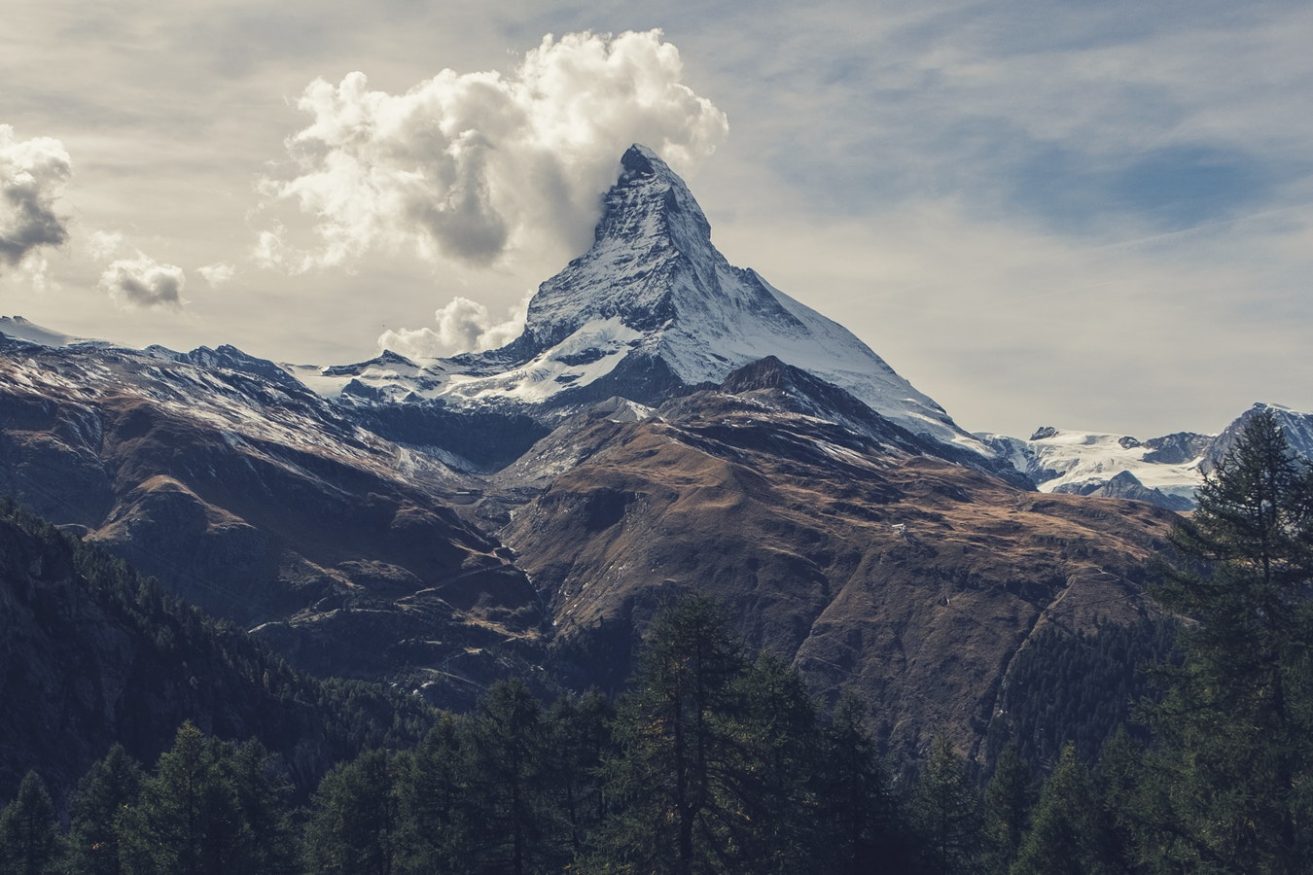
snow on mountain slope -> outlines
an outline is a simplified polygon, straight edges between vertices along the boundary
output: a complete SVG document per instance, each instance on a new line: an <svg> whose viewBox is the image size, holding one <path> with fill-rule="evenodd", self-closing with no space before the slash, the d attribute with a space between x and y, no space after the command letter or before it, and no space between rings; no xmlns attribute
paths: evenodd
<svg viewBox="0 0 1313 875"><path fill-rule="evenodd" d="M998 454L1037 484L1040 491L1141 498L1175 509L1193 505L1195 492L1206 474L1233 448L1236 439L1255 414L1266 409L1275 413L1293 453L1313 460L1313 415L1278 405L1256 403L1216 435L1180 432L1143 441L1130 436L1042 427L1028 440L989 434L980 435Z"/></svg>
<svg viewBox="0 0 1313 875"><path fill-rule="evenodd" d="M659 403L675 389L718 382L740 366L772 355L848 391L881 414L913 432L990 457L991 449L958 427L938 404L912 386L851 332L771 286L752 270L732 267L711 242L709 223L684 182L650 150L635 144L623 155L619 180L606 195L592 248L542 285L529 304L524 334L504 348L416 364L391 353L363 364L329 368L312 375L290 369L314 389L353 404L439 402L460 406L506 406L565 412L616 394L644 403Z"/></svg>
<svg viewBox="0 0 1313 875"><path fill-rule="evenodd" d="M1199 466L1203 458L1202 450L1189 458L1171 462L1160 461L1154 454L1161 448L1154 441L1142 442L1133 437L1106 433L1094 433L1045 427L1036 431L1029 440L984 436L1007 454L1014 467L1031 477L1043 492L1067 491L1094 483L1104 483L1123 472L1130 472L1146 488L1191 499L1201 479Z"/></svg>
<svg viewBox="0 0 1313 875"><path fill-rule="evenodd" d="M6 392L42 398L76 398L81 404L94 405L105 399L141 399L174 414L219 430L232 446L290 465L277 450L285 448L371 470L388 478L443 485L458 480L458 475L436 458L392 444L355 423L338 408L315 394L272 362L252 357L231 346L201 347L184 354L156 345L139 351L102 342L79 342L19 318L25 336L16 342L9 333L9 322L0 331L0 385Z"/></svg>
<svg viewBox="0 0 1313 875"><path fill-rule="evenodd" d="M0 334L11 339L44 346L66 346L74 343L83 342L81 338L76 338L45 328L34 323L21 316L5 316L0 318Z"/></svg>

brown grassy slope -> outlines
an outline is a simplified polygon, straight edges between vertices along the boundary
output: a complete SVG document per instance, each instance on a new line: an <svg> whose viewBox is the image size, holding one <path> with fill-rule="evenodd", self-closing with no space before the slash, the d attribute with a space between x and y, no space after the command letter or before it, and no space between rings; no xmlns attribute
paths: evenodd
<svg viewBox="0 0 1313 875"><path fill-rule="evenodd" d="M631 622L641 628L661 600L672 593L700 590L726 603L747 643L791 659L823 698L851 688L871 704L874 717L888 743L915 751L935 732L946 731L963 750L974 750L988 725L999 683L1020 646L1042 623L1089 629L1097 617L1127 622L1148 610L1141 594L1145 564L1174 519L1170 513L1136 502L1044 495L1023 491L973 469L892 449L828 442L834 435L807 417L761 410L714 392L684 402L665 421L653 419L626 426L603 448L554 481L536 501L518 511L503 534L538 587L549 594L560 641L585 638L604 620Z"/></svg>

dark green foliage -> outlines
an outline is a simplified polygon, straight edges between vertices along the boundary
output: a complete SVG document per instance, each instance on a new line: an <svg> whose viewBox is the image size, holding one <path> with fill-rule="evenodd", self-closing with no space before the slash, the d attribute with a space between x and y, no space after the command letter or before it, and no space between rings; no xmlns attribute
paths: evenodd
<svg viewBox="0 0 1313 875"><path fill-rule="evenodd" d="M614 715L607 699L595 691L582 696L564 695L553 704L548 715L552 760L549 764L549 784L555 788L555 805L558 809L568 836L568 849L571 856L578 856L584 849L587 838L601 823L606 812L601 773L602 762L611 747L611 722Z"/></svg>
<svg viewBox="0 0 1313 875"><path fill-rule="evenodd" d="M822 827L820 843L828 852L826 870L841 875L858 875L883 867L890 871L910 871L917 847L901 822L900 814L886 775L875 753L875 746L864 726L864 706L854 697L847 695L840 699L829 722L822 731L819 755L817 788L818 820Z"/></svg>
<svg viewBox="0 0 1313 875"><path fill-rule="evenodd" d="M667 607L653 623L632 691L621 700L615 725L614 752L604 760L606 816L585 866L589 871L703 873L865 872L873 866L902 866L916 856L895 836L901 820L856 703L847 699L829 724L824 723L795 670L768 655L747 663L719 608L696 597Z"/></svg>
<svg viewBox="0 0 1313 875"><path fill-rule="evenodd" d="M389 755L383 751L370 751L350 763L339 766L327 774L313 800L312 811L306 829L305 860L308 871L338 875L387 875L395 871L397 858L398 808L393 766Z"/></svg>
<svg viewBox="0 0 1313 875"><path fill-rule="evenodd" d="M401 823L398 832L398 871L408 873L446 872L459 873L475 871L477 862L474 841L475 814L469 783L471 768L469 745L461 723L454 717L444 717L409 755L399 758L396 767L396 782Z"/></svg>
<svg viewBox="0 0 1313 875"><path fill-rule="evenodd" d="M1034 801L1035 783L1034 775L1020 756L1015 745L1008 745L995 761L994 772L985 788L983 815L984 852L989 872L1005 875L1016 858L1028 827L1030 810Z"/></svg>
<svg viewBox="0 0 1313 875"><path fill-rule="evenodd" d="M9 745L0 746L0 799L12 794L23 771L37 765L61 795L115 742L121 742L132 756L149 763L172 743L175 728L187 719L211 734L232 739L255 738L281 755L300 795L307 795L331 764L372 746L414 744L434 718L432 712L415 697L405 697L370 683L316 680L297 672L236 627L213 620L167 594L104 551L78 541L0 501L0 600L9 615L0 619L0 630L14 622L29 672L0 674L0 693L6 708L0 715L0 735L9 734Z"/></svg>
<svg viewBox="0 0 1313 875"><path fill-rule="evenodd" d="M608 795L615 800L616 811L604 827L603 854L622 871L687 873L722 869L733 850L730 845L740 817L729 780L735 751L733 720L743 712L738 684L745 663L720 611L707 600L693 598L665 610L655 619L632 694L622 701L615 730L620 753L606 763Z"/></svg>
<svg viewBox="0 0 1313 875"><path fill-rule="evenodd" d="M185 722L147 775L119 746L90 768L70 800L69 871L110 875L342 873L377 875L433 873L684 872L755 873L917 871L924 860L968 859L957 835L924 854L877 760L857 701L845 698L829 720L822 718L795 671L769 656L746 662L715 605L697 600L675 605L656 620L643 671L616 714L601 695L565 696L546 708L519 682L494 685L471 715L443 717L416 746L398 751L370 750L325 775L306 813L293 808L293 789L281 760L254 740L234 746ZM60 849L52 807L32 777L1 819L6 865L17 847L40 847L38 872ZM975 811L962 762L931 762L929 787L949 774L950 798ZM14 829L16 823L45 824L40 831ZM31 833L45 837L34 844L20 839Z"/></svg>
<svg viewBox="0 0 1313 875"><path fill-rule="evenodd" d="M551 802L550 737L541 705L522 682L513 681L493 686L471 717L467 735L469 752L468 793L475 812L472 819L473 837L486 871L504 871L514 875L553 870L570 857L569 847L558 847L553 837L565 833L556 823L559 811Z"/></svg>
<svg viewBox="0 0 1313 875"><path fill-rule="evenodd" d="M1011 875L1057 875L1062 872L1074 875L1099 875L1123 870L1116 845L1109 833L1100 802L1089 774L1076 756L1074 746L1069 745L1064 748L1033 813L1032 822L1010 871Z"/></svg>
<svg viewBox="0 0 1313 875"><path fill-rule="evenodd" d="M119 875L123 872L117 826L119 819L137 800L143 778L140 767L117 743L102 760L97 761L79 783L71 800L68 848L70 867L73 871L90 875Z"/></svg>
<svg viewBox="0 0 1313 875"><path fill-rule="evenodd" d="M216 875L227 872L278 873L293 871L293 840L288 821L291 788L279 767L259 744L251 741L239 747L206 736L189 723L179 728L173 748L162 754L152 774L142 782L136 803L127 806L114 821L124 871L136 875L176 873Z"/></svg>
<svg viewBox="0 0 1313 875"><path fill-rule="evenodd" d="M57 833L54 807L44 783L36 773L30 771L21 782L16 798L0 812L0 872L4 875L45 875L54 871L59 857L59 838Z"/></svg>
<svg viewBox="0 0 1313 875"><path fill-rule="evenodd" d="M1132 625L1103 623L1094 632L1077 634L1053 627L1040 631L1017 656L1001 699L1002 716L991 726L990 743L995 752L1009 742L1016 744L1019 756L1033 767L1051 766L1067 743L1073 743L1081 760L1092 762L1107 739L1131 718L1135 702L1159 696L1158 676L1144 669L1174 660L1176 623L1165 619L1147 619Z"/></svg>
<svg viewBox="0 0 1313 875"><path fill-rule="evenodd" d="M939 873L967 873L976 871L981 852L979 801L965 761L956 754L947 738L941 736L935 739L917 784L912 804L914 823L922 842L928 871Z"/></svg>
<svg viewBox="0 0 1313 875"><path fill-rule="evenodd" d="M1145 819L1163 853L1195 871L1303 872L1313 868L1313 593L1313 471L1292 456L1275 417L1265 411L1253 417L1228 457L1206 478L1195 514L1178 527L1173 540L1181 556L1168 570L1168 579L1156 594L1164 606L1193 620L1182 636L1184 663L1173 675L1171 693L1150 713L1156 738L1146 782L1152 791Z"/></svg>

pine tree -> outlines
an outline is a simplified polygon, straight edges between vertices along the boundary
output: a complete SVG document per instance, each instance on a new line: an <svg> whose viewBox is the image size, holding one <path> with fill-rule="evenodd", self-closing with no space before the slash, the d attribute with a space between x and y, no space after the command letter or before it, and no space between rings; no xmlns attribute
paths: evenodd
<svg viewBox="0 0 1313 875"><path fill-rule="evenodd" d="M983 821L983 833L991 872L1006 874L1017 855L1027 829L1033 798L1033 776L1021 758L1015 745L1007 745L996 759L994 772L985 790Z"/></svg>
<svg viewBox="0 0 1313 875"><path fill-rule="evenodd" d="M1313 473L1291 453L1274 414L1265 410L1253 416L1231 451L1200 488L1196 513L1178 526L1173 538L1181 557L1156 595L1165 607L1194 621L1182 635L1184 661L1164 702L1153 713L1153 725L1160 742L1154 760L1158 782L1171 786L1165 818L1156 825L1166 854L1189 857L1197 871L1245 869L1280 873L1306 872L1313 863L1313 644Z"/></svg>
<svg viewBox="0 0 1313 875"><path fill-rule="evenodd" d="M71 871L91 875L119 875L124 871L120 857L118 823L124 813L137 803L143 776L139 765L129 756L121 745L114 745L104 758L96 762L82 778L71 801L68 847Z"/></svg>
<svg viewBox="0 0 1313 875"><path fill-rule="evenodd" d="M246 862L242 854L245 826L234 789L221 772L222 745L205 737L194 724L184 723L177 733L173 747L161 756L153 772L144 782L138 803L124 812L118 822L121 860L126 871L135 875L218 875L240 869Z"/></svg>
<svg viewBox="0 0 1313 875"><path fill-rule="evenodd" d="M739 815L729 822L733 838L732 853L742 870L764 873L790 873L812 869L819 846L818 800L820 735L817 712L800 676L781 659L761 654L739 681L743 713L728 723L735 750L727 772Z"/></svg>
<svg viewBox="0 0 1313 875"><path fill-rule="evenodd" d="M918 782L913 803L913 811L920 836L924 844L930 870L939 873L974 872L980 846L979 823L979 805L974 786L968 775L966 764L955 752L947 738L940 735L932 743L930 755Z"/></svg>
<svg viewBox="0 0 1313 875"><path fill-rule="evenodd" d="M285 768L279 758L271 754L258 741L249 740L233 750L223 761L223 773L234 790L243 825L241 855L245 871L267 875L288 875L297 871L297 849L294 831L290 816L290 802L293 790Z"/></svg>
<svg viewBox="0 0 1313 875"><path fill-rule="evenodd" d="M478 856L474 839L475 804L471 796L472 768L467 734L456 718L447 715L435 725L411 754L398 759L396 771L399 802L398 871L418 875L432 872L463 873L476 871Z"/></svg>
<svg viewBox="0 0 1313 875"><path fill-rule="evenodd" d="M339 766L326 775L313 799L311 815L305 831L305 860L308 870L327 875L391 875L396 869L396 836L398 829L398 808L391 763L387 752L376 750L364 753L354 761Z"/></svg>
<svg viewBox="0 0 1313 875"><path fill-rule="evenodd" d="M818 838L823 844L817 857L828 860L828 869L840 875L860 875L883 868L889 871L909 870L913 864L889 782L875 752L875 746L863 725L865 708L858 699L849 694L841 697L828 724L821 735L817 795L820 807L817 816L822 829Z"/></svg>
<svg viewBox="0 0 1313 875"><path fill-rule="evenodd" d="M59 857L59 841L54 807L44 783L35 772L28 772L20 785L15 799L0 812L0 872L4 875L45 875L54 871Z"/></svg>
<svg viewBox="0 0 1313 875"><path fill-rule="evenodd" d="M1122 871L1119 849L1108 830L1100 802L1089 775L1076 756L1074 745L1068 744L1064 748L1051 776L1046 783L1033 813L1032 821L1009 875L1098 875Z"/></svg>
<svg viewBox="0 0 1313 875"><path fill-rule="evenodd" d="M563 695L554 702L547 716L550 738L549 783L556 788L555 804L560 810L567 835L569 855L577 856L583 852L588 835L600 824L605 814L605 799L601 784L601 765L611 746L611 709L605 697L594 691L582 696Z"/></svg>
<svg viewBox="0 0 1313 875"><path fill-rule="evenodd" d="M743 712L738 680L745 665L721 611L707 599L692 597L664 609L653 622L632 691L619 706L615 732L620 752L606 763L607 791L616 805L604 828L602 855L615 871L690 874L696 871L723 871L731 864L730 827L739 815L733 791L726 783L734 750L732 724Z"/></svg>
<svg viewBox="0 0 1313 875"><path fill-rule="evenodd" d="M565 849L553 848L552 838L556 813L548 803L549 776L546 767L547 730L539 702L521 681L497 683L488 691L469 723L471 766L470 800L476 805L473 821L481 857L487 869L519 875L540 870L546 861Z"/></svg>

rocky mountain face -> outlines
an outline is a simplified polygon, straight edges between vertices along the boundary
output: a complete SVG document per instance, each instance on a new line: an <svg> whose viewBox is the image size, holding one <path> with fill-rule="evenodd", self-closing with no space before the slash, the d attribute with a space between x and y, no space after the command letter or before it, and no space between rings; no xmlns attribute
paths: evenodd
<svg viewBox="0 0 1313 875"><path fill-rule="evenodd" d="M188 600L274 644L299 666L319 673L359 677L394 677L427 689L438 702L464 702L480 684L516 666L535 664L543 617L534 589L493 537L467 522L451 508L464 490L462 476L432 457L397 446L351 422L281 369L228 347L180 354L158 348L137 351L96 344L48 346L0 338L0 492L136 565Z"/></svg>
<svg viewBox="0 0 1313 875"><path fill-rule="evenodd" d="M725 602L749 644L791 660L825 700L851 689L869 702L885 743L914 752L939 731L972 751L998 719L1011 666L1036 635L1137 621L1151 611L1142 594L1146 564L1176 517L1163 506L1188 493L1212 439L1178 434L1150 441L1045 429L1028 440L969 435L850 332L724 259L711 243L708 222L685 185L655 154L637 145L622 157L617 184L605 197L592 248L543 285L530 304L524 335L502 349L418 363L389 352L363 363L325 368L275 365L226 346L183 353L75 340L16 319L0 323L0 492L157 577L168 589L243 628L309 672L385 680L445 706L462 707L494 677L521 676L540 684L620 686L635 642L659 604L680 592L701 591Z"/></svg>

